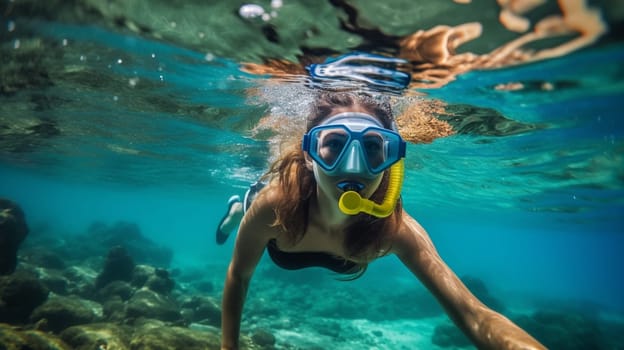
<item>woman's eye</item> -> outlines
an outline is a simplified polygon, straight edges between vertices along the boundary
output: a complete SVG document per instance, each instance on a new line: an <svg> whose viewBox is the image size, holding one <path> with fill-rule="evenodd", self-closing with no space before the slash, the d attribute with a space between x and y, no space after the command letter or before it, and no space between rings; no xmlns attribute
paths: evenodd
<svg viewBox="0 0 624 350"><path fill-rule="evenodd" d="M327 137L323 142L322 147L327 148L331 151L333 151L340 152L344 146L345 142L345 138L343 137Z"/></svg>
<svg viewBox="0 0 624 350"><path fill-rule="evenodd" d="M367 154L372 155L382 152L383 148L383 142L381 139L377 138L368 138L364 140L364 146L367 153Z"/></svg>

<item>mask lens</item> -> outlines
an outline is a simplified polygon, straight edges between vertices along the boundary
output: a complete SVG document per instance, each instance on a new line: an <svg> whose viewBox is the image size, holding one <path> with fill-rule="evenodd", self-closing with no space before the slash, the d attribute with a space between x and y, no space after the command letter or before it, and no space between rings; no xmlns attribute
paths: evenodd
<svg viewBox="0 0 624 350"><path fill-rule="evenodd" d="M315 133L314 137L317 143L316 146L317 153L319 160L323 162L328 168L334 167L350 140L350 136L346 130L342 128L336 128L332 129L325 129L319 130Z"/></svg>
<svg viewBox="0 0 624 350"><path fill-rule="evenodd" d="M372 170L375 170L382 166L385 161L387 157L385 150L385 144L384 137L377 131L368 131L363 135L362 140L363 149L369 166Z"/></svg>
<svg viewBox="0 0 624 350"><path fill-rule="evenodd" d="M375 129L369 129L363 134L364 149L366 153L367 159L370 169L374 173L378 173L388 168L402 157L401 146L402 141L399 135L388 130L373 128Z"/></svg>

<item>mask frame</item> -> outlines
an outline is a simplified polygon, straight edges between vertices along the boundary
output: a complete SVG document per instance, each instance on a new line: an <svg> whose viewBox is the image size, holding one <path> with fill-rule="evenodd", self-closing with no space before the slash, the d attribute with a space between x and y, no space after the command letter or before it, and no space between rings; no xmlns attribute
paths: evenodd
<svg viewBox="0 0 624 350"><path fill-rule="evenodd" d="M364 177L373 178L389 168L405 156L406 148L406 143L396 131L385 129L377 119L367 114L352 112L346 112L333 116L323 123L309 130L304 136L302 142L302 148L327 175L336 176L357 174ZM325 137L330 137L326 144L321 140Z"/></svg>

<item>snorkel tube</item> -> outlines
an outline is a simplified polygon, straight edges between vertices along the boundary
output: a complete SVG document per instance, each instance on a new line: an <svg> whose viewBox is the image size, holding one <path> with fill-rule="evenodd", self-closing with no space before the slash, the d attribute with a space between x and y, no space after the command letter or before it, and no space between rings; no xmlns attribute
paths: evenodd
<svg viewBox="0 0 624 350"><path fill-rule="evenodd" d="M366 198L362 198L358 192L351 190L344 192L341 196L338 204L340 209L344 214L351 215L355 215L361 212L380 218L388 217L393 211L400 196L404 175L404 159L402 158L390 168L389 181L388 188L384 199L380 205Z"/></svg>

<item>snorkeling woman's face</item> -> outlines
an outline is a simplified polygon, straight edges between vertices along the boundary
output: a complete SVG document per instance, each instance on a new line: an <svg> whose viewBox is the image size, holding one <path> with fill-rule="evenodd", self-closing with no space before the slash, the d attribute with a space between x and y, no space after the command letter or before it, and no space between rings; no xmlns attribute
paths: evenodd
<svg viewBox="0 0 624 350"><path fill-rule="evenodd" d="M360 108L336 108L331 115L323 120L318 126L323 129L314 128L309 132L310 146L309 152L313 152L313 157L306 153L306 157L309 167L314 173L319 187L329 196L339 198L347 186L351 188L356 187L361 196L368 198L376 191L383 177L383 171L379 173L371 173L370 168L384 148L384 140L373 131L363 136L358 136L353 139L349 135L352 131L357 132L370 127L383 129L382 121ZM346 140L357 140L352 144ZM331 157L332 152L336 153L335 157ZM318 161L325 162L321 165Z"/></svg>

